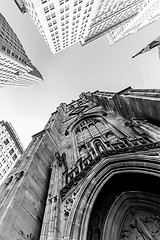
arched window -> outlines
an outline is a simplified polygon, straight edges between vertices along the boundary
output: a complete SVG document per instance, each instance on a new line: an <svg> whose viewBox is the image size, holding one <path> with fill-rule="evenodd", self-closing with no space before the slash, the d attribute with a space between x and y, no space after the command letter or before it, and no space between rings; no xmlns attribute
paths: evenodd
<svg viewBox="0 0 160 240"><path fill-rule="evenodd" d="M99 154L107 149L110 149L110 147L105 148L105 144L109 141L115 142L119 140L118 139L114 132L110 130L111 128L110 124L109 124L102 119L104 118L98 117L91 117L85 119L80 122L79 123L74 130L75 136L76 145L78 158L81 157L83 159L90 155L93 156Z"/></svg>

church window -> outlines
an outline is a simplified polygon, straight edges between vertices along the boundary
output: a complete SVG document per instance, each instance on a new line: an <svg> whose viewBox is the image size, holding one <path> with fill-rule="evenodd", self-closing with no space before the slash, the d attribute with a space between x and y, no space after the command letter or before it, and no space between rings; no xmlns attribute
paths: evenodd
<svg viewBox="0 0 160 240"><path fill-rule="evenodd" d="M94 155L96 154L95 151L99 154L104 151L106 150L105 146L103 142L105 140L106 142L106 138L105 135L106 131L109 131L109 129L106 123L101 119L93 117L94 118L88 118L84 120L82 120L74 130L75 134L76 143L78 151L78 158L81 157L83 159L88 156L90 155Z"/></svg>

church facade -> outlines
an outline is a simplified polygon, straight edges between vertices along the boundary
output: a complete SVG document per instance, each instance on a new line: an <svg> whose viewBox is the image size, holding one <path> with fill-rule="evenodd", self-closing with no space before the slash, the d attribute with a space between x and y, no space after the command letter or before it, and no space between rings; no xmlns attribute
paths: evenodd
<svg viewBox="0 0 160 240"><path fill-rule="evenodd" d="M79 99L68 104L62 103L52 115L43 130L32 136L32 140L25 152L1 187L0 192L0 240L109 240L131 240L136 239L156 240L160 239L160 151L160 90L148 89L133 89L129 87L117 93L97 91L92 93L88 92L80 94Z"/></svg>

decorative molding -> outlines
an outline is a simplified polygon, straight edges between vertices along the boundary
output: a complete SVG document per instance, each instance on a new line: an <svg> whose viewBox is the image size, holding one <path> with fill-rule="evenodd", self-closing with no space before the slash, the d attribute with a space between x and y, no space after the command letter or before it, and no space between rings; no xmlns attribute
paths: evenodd
<svg viewBox="0 0 160 240"><path fill-rule="evenodd" d="M143 211L134 211L132 210L128 215L122 228L120 235L120 239L129 240L135 239L139 240L143 239L148 240L159 240L160 238L160 216L155 213L151 212Z"/></svg>
<svg viewBox="0 0 160 240"><path fill-rule="evenodd" d="M104 151L97 156L93 158L90 156L89 156L83 160L81 159L78 160L74 169L70 172L67 171L64 173L66 181L66 185L62 188L61 192L60 192L62 200L64 199L67 192L73 187L77 185L82 178L84 178L91 169L104 158L112 156L119 154L134 153L141 151L147 151L151 149L153 149L160 148L160 142L153 142L155 143L151 143L140 145L122 148L120 149Z"/></svg>
<svg viewBox="0 0 160 240"><path fill-rule="evenodd" d="M64 206L64 216L66 221L69 216L70 212L72 208L72 206L76 198L77 192L78 194L79 189L75 190L65 201Z"/></svg>
<svg viewBox="0 0 160 240"><path fill-rule="evenodd" d="M60 157L60 153L57 151L55 154L55 158L57 161L58 166L61 167L62 167L63 164L65 171L68 171L68 168L66 158L66 154L64 151Z"/></svg>

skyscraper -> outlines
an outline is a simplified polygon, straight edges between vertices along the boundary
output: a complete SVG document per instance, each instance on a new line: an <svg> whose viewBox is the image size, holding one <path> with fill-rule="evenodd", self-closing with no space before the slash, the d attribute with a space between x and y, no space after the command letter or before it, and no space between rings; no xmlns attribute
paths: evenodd
<svg viewBox="0 0 160 240"><path fill-rule="evenodd" d="M98 5L97 6L96 12L89 28L87 36L82 40L82 45L84 45L96 39L105 34L110 33L110 35L113 35L113 32L117 29L122 28L122 29L131 22L132 22L136 15L143 9L145 0L132 1L134 0L127 0L129 1L123 0L118 1L116 0L109 1L105 0L100 0Z"/></svg>
<svg viewBox="0 0 160 240"><path fill-rule="evenodd" d="M114 31L110 31L106 34L108 39L111 44L125 37L138 31L142 28L150 24L156 20L160 17L160 1L158 0L153 0L151 1L144 1L141 7L138 12L138 14L131 20L133 21L128 21L126 24L117 26L118 27L112 30Z"/></svg>
<svg viewBox="0 0 160 240"><path fill-rule="evenodd" d="M28 0L14 0L19 7L22 12L27 12L29 13L38 29L53 53L58 52L67 47L77 42L84 37L86 33L90 23L93 16L95 5L94 6L95 0L87 0L89 1L80 0L68 1L70 0L50 1L44 0L40 1ZM24 11L24 5L26 10Z"/></svg>
<svg viewBox="0 0 160 240"><path fill-rule="evenodd" d="M32 136L32 140L25 152L1 187L0 192L0 239L6 240L25 239L39 240L105 240L160 239L160 192L159 188L160 180L160 117L159 113L160 95L160 90L150 89L133 89L129 87L119 92L105 92L101 91L82 93L79 99L68 104L62 103L51 116L44 129Z"/></svg>
<svg viewBox="0 0 160 240"><path fill-rule="evenodd" d="M5 122L7 121L0 121L0 186L4 180L5 180L9 173L13 168L17 161L23 153L24 149L11 123Z"/></svg>
<svg viewBox="0 0 160 240"><path fill-rule="evenodd" d="M0 87L7 86L21 86L26 87L38 84L39 82L43 80L42 76L36 68L35 68L26 54L22 45L19 40L17 36L2 14L0 14Z"/></svg>
<svg viewBox="0 0 160 240"><path fill-rule="evenodd" d="M39 31L43 37L53 53L56 53L75 43L80 41L82 46L106 34L108 39L111 44L128 35L138 30L157 19L160 14L159 0L136 0L138 1L130 0L86 0L88 1L80 0L61 0L57 1L49 0L14 0L22 13L28 12L32 18Z"/></svg>

